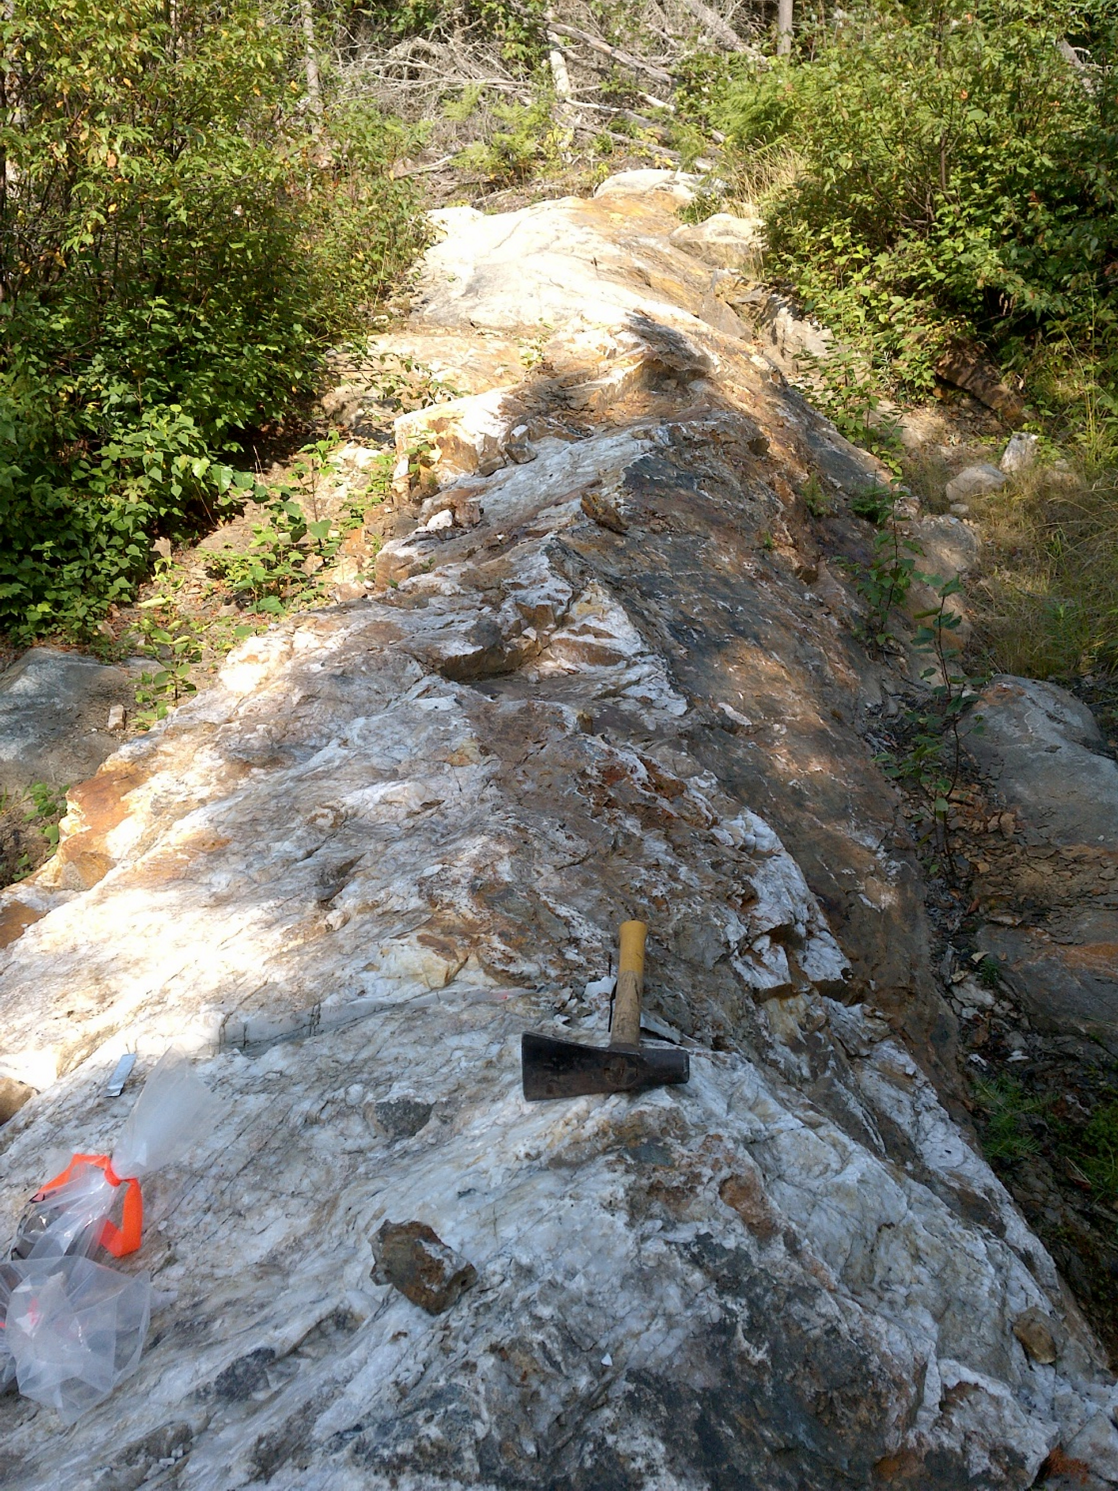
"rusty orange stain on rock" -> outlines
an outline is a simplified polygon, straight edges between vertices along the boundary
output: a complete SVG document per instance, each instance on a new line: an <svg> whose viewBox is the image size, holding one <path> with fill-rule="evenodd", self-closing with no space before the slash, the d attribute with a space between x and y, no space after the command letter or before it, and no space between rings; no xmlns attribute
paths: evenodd
<svg viewBox="0 0 1118 1491"><path fill-rule="evenodd" d="M81 825L66 843L86 834L104 836L126 818L130 812L126 798L144 779L135 769L126 766L112 765L98 773L89 780L70 789L68 799L71 809L76 809L80 816Z"/></svg>
<svg viewBox="0 0 1118 1491"><path fill-rule="evenodd" d="M46 910L38 910L18 901L12 901L0 911L0 948L6 947L18 939L29 926L46 915Z"/></svg>
<svg viewBox="0 0 1118 1491"><path fill-rule="evenodd" d="M132 766L110 765L88 780L70 789L67 795L69 812L77 818L77 826L63 837L56 855L47 868L46 880L70 889L85 890L97 884L113 867L115 860L104 848L105 837L129 815L128 795L146 779Z"/></svg>
<svg viewBox="0 0 1118 1491"><path fill-rule="evenodd" d="M59 850L57 882L68 890L88 890L97 884L114 868L116 861L109 854L93 849L85 849L80 842L86 836L78 834Z"/></svg>

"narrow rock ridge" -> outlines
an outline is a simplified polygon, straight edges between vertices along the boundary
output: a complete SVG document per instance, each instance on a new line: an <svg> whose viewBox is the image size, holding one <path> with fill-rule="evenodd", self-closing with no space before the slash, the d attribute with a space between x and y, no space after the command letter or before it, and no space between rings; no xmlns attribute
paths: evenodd
<svg viewBox="0 0 1118 1491"><path fill-rule="evenodd" d="M400 421L399 510L420 521L377 556L378 595L292 618L233 653L217 681L73 791L59 854L0 900L4 1076L38 1092L0 1131L6 1161L2 1224L10 1234L25 1199L70 1151L108 1148L133 1099L103 1095L121 1049L139 1051L138 1076L171 1040L193 1052L217 1115L187 1162L149 1186L144 1265L161 1293L140 1373L70 1430L21 1397L0 1399L0 1481L28 1491L172 1485L188 1490L479 1487L536 1491L1028 1487L1056 1445L1116 1485L1115 1385L1046 1254L953 1116L953 1026L929 965L918 873L891 791L859 735L860 710L881 698L882 674L851 639L856 600L817 541L799 493L812 475L838 507L878 473L782 380L721 293L737 282L672 242L681 181L643 178L493 218L460 208L438 215L447 237L428 253L409 344L476 345L475 369L519 346L523 367L496 387ZM519 1034L530 1027L602 1041L616 925L633 914L650 921L646 1024L690 1051L691 1084L639 1096L525 1105L519 1090ZM478 1278L437 1317L373 1277L373 1242L386 1221L429 1228ZM418 491L406 457L427 434Z"/></svg>

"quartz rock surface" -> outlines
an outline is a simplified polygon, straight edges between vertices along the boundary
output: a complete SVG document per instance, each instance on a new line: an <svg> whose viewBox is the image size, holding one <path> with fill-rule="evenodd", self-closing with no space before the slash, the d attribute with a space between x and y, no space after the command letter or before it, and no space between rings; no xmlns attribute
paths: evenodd
<svg viewBox="0 0 1118 1491"><path fill-rule="evenodd" d="M687 250L703 261L717 268L757 272L760 268L764 241L762 219L756 215L746 218L727 213L717 213L698 224L685 224L674 230L669 240Z"/></svg>
<svg viewBox="0 0 1118 1491"><path fill-rule="evenodd" d="M507 1488L511 1491L632 1491L1028 1488L1055 1447L1072 1445L1102 1484L1116 1484L1115 1386L1049 1259L959 1123L951 1020L930 965L916 860L858 722L886 680L851 638L858 606L797 496L811 477L841 507L873 468L787 385L717 296L717 275L672 243L673 195L629 181L624 190L490 218L455 208L424 268L417 325L530 336L543 354L512 393L446 413L441 430L530 426L535 459L483 473L436 460L402 506L457 492L470 518L394 538L376 595L291 618L232 653L218 680L72 791L61 850L43 871L0 897L4 1076L36 1091L0 1131L6 1166L0 1223L11 1233L26 1197L73 1152L110 1149L132 1099L104 1092L119 1053L138 1050L137 1079L172 1040L189 1051L213 1095L213 1122L179 1166L145 1183L146 1240L130 1266L150 1269L157 1295L151 1336L137 1375L70 1429L20 1396L0 1398L0 1482L31 1491L175 1486L183 1491ZM691 1083L640 1095L526 1105L520 1092L519 1036L527 1028L603 1042L617 923L637 914L650 922L645 1024L690 1052ZM373 1239L404 1218L477 1271L471 1287L437 1317L373 1277Z"/></svg>

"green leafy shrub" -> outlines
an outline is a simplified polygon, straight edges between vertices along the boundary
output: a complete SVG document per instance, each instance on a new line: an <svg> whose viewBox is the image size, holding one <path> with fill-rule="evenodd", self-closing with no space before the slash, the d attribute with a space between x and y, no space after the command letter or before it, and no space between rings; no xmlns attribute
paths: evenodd
<svg viewBox="0 0 1118 1491"><path fill-rule="evenodd" d="M546 46L544 23L545 0L433 0L372 0L363 11L374 27L399 36L427 36L439 32L457 35L472 33L499 43L502 60L526 72L534 70L545 60Z"/></svg>
<svg viewBox="0 0 1118 1491"><path fill-rule="evenodd" d="M484 138L466 147L457 158L462 168L476 171L492 183L510 185L527 179L533 170L556 156L560 130L553 116L553 96L546 86L540 85L535 90L531 104L496 99L488 103L489 122ZM448 118L463 110L470 114L476 109L481 93L468 88L461 101L447 106Z"/></svg>
<svg viewBox="0 0 1118 1491"><path fill-rule="evenodd" d="M1116 8L1112 0L1054 9L1035 0L943 0L933 5L880 4L803 34L803 60L784 61L725 83L716 117L730 137L732 157L784 143L799 155L800 172L774 189L768 206L770 261L793 281L804 303L915 390L930 388L938 355L953 339L975 337L1017 364L1031 357L1038 340L1076 338L1090 330L1099 355L1097 384L1112 388L1118 357L1115 318L1118 313L1118 107L1113 78ZM1090 43L1090 68L1073 66L1060 48L1067 35Z"/></svg>
<svg viewBox="0 0 1118 1491"><path fill-rule="evenodd" d="M111 603L128 598L150 566L150 538L194 530L255 484L236 470L244 432L280 416L296 393L309 388L322 342L363 323L369 305L423 242L410 186L389 176L399 136L374 113L351 108L330 113L322 137L307 136L297 113L295 37L254 0L231 0L218 11L198 0L167 7L155 0L14 0L0 26L0 628L21 639L58 628L86 634Z"/></svg>

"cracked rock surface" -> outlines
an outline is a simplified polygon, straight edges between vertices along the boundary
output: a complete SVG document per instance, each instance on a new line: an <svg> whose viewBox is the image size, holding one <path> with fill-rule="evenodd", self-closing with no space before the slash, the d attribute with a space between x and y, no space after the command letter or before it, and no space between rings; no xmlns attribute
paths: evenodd
<svg viewBox="0 0 1118 1491"><path fill-rule="evenodd" d="M719 293L722 275L674 243L676 177L490 218L455 208L427 261L414 335L523 336L543 352L512 390L432 412L433 454L423 490L398 497L417 525L382 551L378 594L291 619L231 654L218 681L72 791L61 850L43 871L0 896L4 1041L0 1074L37 1092L0 1131L9 1234L27 1196L75 1150L109 1149L133 1097L103 1095L120 1050L139 1051L138 1077L172 1039L189 1050L214 1097L214 1122L184 1162L146 1185L145 1266L159 1294L140 1372L69 1430L22 1397L0 1399L0 1485L133 1491L133 1487L564 1491L1028 1488L1054 1448L1070 1446L1102 1484L1118 1484L1114 1386L1051 1261L955 1119L954 1026L929 964L916 862L858 724L883 679L851 638L856 602L815 538L798 492L813 475L838 504L874 477L873 464L791 391ZM520 1093L519 1036L528 1027L603 1042L616 925L634 914L650 922L645 1023L690 1051L691 1083L640 1095L526 1105ZM370 1272L378 1229L407 1217L477 1271L448 1313L432 1316Z"/></svg>

